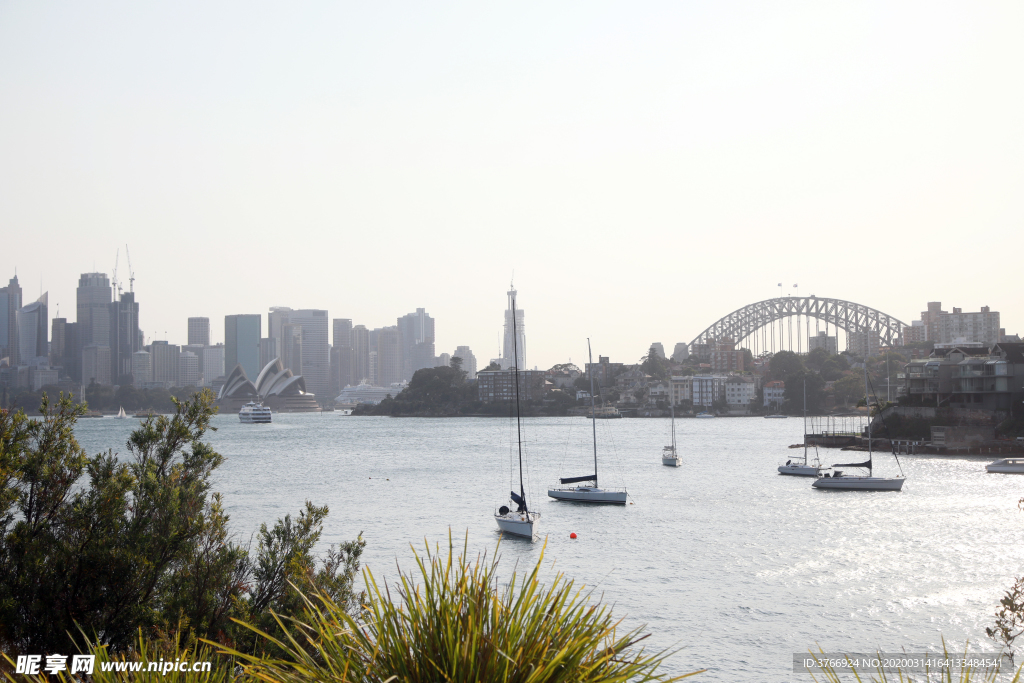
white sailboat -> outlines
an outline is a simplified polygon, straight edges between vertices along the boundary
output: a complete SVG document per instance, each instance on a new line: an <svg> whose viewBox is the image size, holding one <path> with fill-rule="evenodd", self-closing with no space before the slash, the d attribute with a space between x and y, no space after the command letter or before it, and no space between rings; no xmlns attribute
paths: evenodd
<svg viewBox="0 0 1024 683"><path fill-rule="evenodd" d="M810 463L808 459L806 407L806 380L804 380L803 389L804 389L803 406L804 442L804 452L803 463L791 460L784 465L778 466L778 472L783 475L816 477L829 468L822 467L816 451L814 462Z"/></svg>
<svg viewBox="0 0 1024 683"><path fill-rule="evenodd" d="M681 464L681 460L678 455L677 451L675 425L674 418L674 404L671 407L671 437L672 441L670 446L664 446L662 454L662 465L669 466L679 467Z"/></svg>
<svg viewBox="0 0 1024 683"><path fill-rule="evenodd" d="M513 367L515 394L517 435L518 443L520 490L518 494L514 491L510 492L510 505L516 505L515 511L511 510L509 506L503 505L495 512L494 516L499 529L504 533L531 539L535 538L540 517L540 513L530 511L527 506L523 474L523 461L519 393L518 357L515 305L515 290L510 288L509 296L512 313L514 362Z"/></svg>
<svg viewBox="0 0 1024 683"><path fill-rule="evenodd" d="M116 416L115 414L115 419L128 419L129 416L126 413L123 408L124 407L119 406L119 412Z"/></svg>
<svg viewBox="0 0 1024 683"><path fill-rule="evenodd" d="M868 388L867 368L865 363L864 374L865 382L866 404L868 408L868 461L859 463L834 464L832 477L827 474L818 477L811 486L819 489L840 490L888 491L900 491L905 481L905 476L893 477L879 477L873 476L873 458L870 411L870 394ZM839 468L846 467L866 468L868 472L867 476L859 475L845 475Z"/></svg>
<svg viewBox="0 0 1024 683"><path fill-rule="evenodd" d="M549 497L562 500L591 503L598 503L625 504L627 500L627 492L625 488L618 489L600 488L598 484L597 465L596 420L593 404L594 397L593 372L590 372L592 413L592 423L594 460L594 474L576 477L560 478L559 482L563 486L547 490ZM588 354L591 368L592 366L592 355L588 338ZM592 485L581 485L585 482L592 482ZM571 484L580 484L575 486Z"/></svg>

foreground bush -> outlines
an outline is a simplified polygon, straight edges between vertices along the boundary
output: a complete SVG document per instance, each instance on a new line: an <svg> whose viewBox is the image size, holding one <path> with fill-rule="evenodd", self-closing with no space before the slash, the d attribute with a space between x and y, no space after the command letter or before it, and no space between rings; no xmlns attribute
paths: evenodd
<svg viewBox="0 0 1024 683"><path fill-rule="evenodd" d="M363 618L357 621L330 599L320 595L308 601L302 618L281 619L291 635L274 641L287 656L271 660L228 649L221 651L245 663L245 673L268 683L310 681L353 682L357 681L425 683L438 681L514 683L669 681L691 676L672 677L658 672L669 651L649 653L640 645L640 629L620 633L609 607L591 600L589 594L559 573L547 587L539 582L543 554L530 572L500 584L497 558L468 561L465 550L458 556L450 541L447 554L426 550L425 557L416 554L417 570L402 574L394 589L379 585L370 570L363 570L368 595Z"/></svg>

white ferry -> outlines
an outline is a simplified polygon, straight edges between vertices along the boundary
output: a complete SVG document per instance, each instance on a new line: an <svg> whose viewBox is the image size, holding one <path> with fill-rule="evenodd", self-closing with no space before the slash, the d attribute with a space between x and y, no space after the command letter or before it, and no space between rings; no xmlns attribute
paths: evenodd
<svg viewBox="0 0 1024 683"><path fill-rule="evenodd" d="M272 412L270 408L262 405L262 403L252 402L248 402L239 410L239 418L241 423L272 423Z"/></svg>

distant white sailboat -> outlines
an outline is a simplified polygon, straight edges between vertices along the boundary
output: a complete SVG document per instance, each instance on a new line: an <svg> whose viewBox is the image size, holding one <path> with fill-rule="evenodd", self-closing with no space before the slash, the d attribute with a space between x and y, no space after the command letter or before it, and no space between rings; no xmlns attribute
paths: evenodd
<svg viewBox="0 0 1024 683"><path fill-rule="evenodd" d="M527 505L523 473L523 457L520 414L518 360L513 365L514 386L519 463L520 490L518 494L514 491L510 491L510 505L516 505L515 511L511 510L509 506L503 505L495 512L494 517L499 528L502 532L521 537L532 539L536 537L540 513L530 511ZM517 345L515 289L510 287L509 298L512 312L513 336L513 350L515 359L519 358Z"/></svg>
<svg viewBox="0 0 1024 683"><path fill-rule="evenodd" d="M868 408L868 447L869 457L866 462L857 463L837 464L833 466L834 473L830 476L826 473L815 480L812 485L814 488L833 490L893 491L900 491L905 481L905 476L893 477L873 477L873 458L870 411L870 394L868 388L867 368L865 363L864 373L866 401ZM867 476L858 475L852 476L843 474L839 467L848 467L865 468L869 471Z"/></svg>
<svg viewBox="0 0 1024 683"><path fill-rule="evenodd" d="M126 413L123 408L124 407L119 407L119 412L116 416L115 414L115 419L128 419L129 416Z"/></svg>
<svg viewBox="0 0 1024 683"><path fill-rule="evenodd" d="M576 477L560 478L561 487L549 489L547 494L552 498L577 502L623 504L627 503L627 492L625 488L617 489L600 488L598 484L597 465L596 417L593 408L594 387L593 382L593 371L590 375L591 389L593 446L594 454L594 474ZM591 368L592 366L592 355L588 338L588 354ZM563 486L573 484L580 484L584 482L592 482L592 485Z"/></svg>
<svg viewBox="0 0 1024 683"><path fill-rule="evenodd" d="M813 464L808 462L807 430L806 409L806 380L804 380L803 388L804 390L803 422L804 428L804 455L802 463L790 460L784 465L778 466L778 472L783 475L816 477L830 468L822 467L816 451Z"/></svg>
<svg viewBox="0 0 1024 683"><path fill-rule="evenodd" d="M681 460L678 455L676 437L674 417L674 404L671 407L671 445L663 447L662 458L662 465L669 466L679 467L681 464Z"/></svg>

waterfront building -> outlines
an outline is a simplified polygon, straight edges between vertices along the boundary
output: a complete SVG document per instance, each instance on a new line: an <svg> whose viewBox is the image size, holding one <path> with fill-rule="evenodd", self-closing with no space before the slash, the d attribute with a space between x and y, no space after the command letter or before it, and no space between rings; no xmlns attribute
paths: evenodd
<svg viewBox="0 0 1024 683"><path fill-rule="evenodd" d="M404 380L408 381L417 370L434 366L435 320L422 308L417 308L415 312L408 314L397 319L397 326L400 336L402 359L403 367L402 372Z"/></svg>
<svg viewBox="0 0 1024 683"><path fill-rule="evenodd" d="M904 328L909 335L904 337L904 342L913 341L930 341L937 344L964 343L975 342L991 345L1001 341L1000 314L990 310L989 306L984 306L977 312L965 312L960 308L953 308L951 313L941 310L941 302L928 302L926 311L921 312L921 321L913 321L911 328Z"/></svg>
<svg viewBox="0 0 1024 683"><path fill-rule="evenodd" d="M139 326L139 304L135 301L134 292L122 292L117 299L109 304L110 331L108 337L111 350L111 379L114 384L127 383L131 374L132 354L143 347L143 336Z"/></svg>
<svg viewBox="0 0 1024 683"><path fill-rule="evenodd" d="M211 331L210 319L207 317L188 317L188 346L210 346Z"/></svg>
<svg viewBox="0 0 1024 683"><path fill-rule="evenodd" d="M241 364L247 375L255 376L259 373L260 349L260 340L262 336L262 320L260 314L239 314L225 316L225 368Z"/></svg>
<svg viewBox="0 0 1024 683"><path fill-rule="evenodd" d="M178 378L180 349L179 345L171 345L166 341L154 341L150 346L150 350L152 366L152 377L154 383L160 383L166 388L179 386Z"/></svg>
<svg viewBox="0 0 1024 683"><path fill-rule="evenodd" d="M732 375L727 378L725 382L725 393L726 403L731 410L748 410L755 404L756 394L756 382L754 378L750 376L740 375Z"/></svg>
<svg viewBox="0 0 1024 683"><path fill-rule="evenodd" d="M255 382L249 380L242 366L237 364L220 385L216 403L223 412L234 412L240 409L242 405L259 397L265 405L275 412L311 412L320 410L315 396L306 391L304 379L301 375L294 375L290 369L285 368L278 358L261 370Z"/></svg>
<svg viewBox="0 0 1024 683"><path fill-rule="evenodd" d="M609 357L599 356L599 361L596 363L589 363L585 364L585 370L588 381L593 373L595 384L603 387L608 387L614 385L616 377L625 370L626 365L622 363L614 363L610 362Z"/></svg>
<svg viewBox="0 0 1024 683"><path fill-rule="evenodd" d="M691 378L691 398L693 406L696 408L710 409L714 402L725 396L725 388L726 376L712 375L696 375Z"/></svg>
<svg viewBox="0 0 1024 683"><path fill-rule="evenodd" d="M675 344L672 356L672 360L679 362L686 360L689 356L688 344L681 342Z"/></svg>
<svg viewBox="0 0 1024 683"><path fill-rule="evenodd" d="M152 382L152 374L151 355L148 351L140 350L132 354L132 371L133 385L138 388L142 387L146 384Z"/></svg>
<svg viewBox="0 0 1024 683"><path fill-rule="evenodd" d="M763 390L763 407L778 411L783 405L785 401L784 395L785 391L785 382L780 380L775 380L765 383Z"/></svg>
<svg viewBox="0 0 1024 683"><path fill-rule="evenodd" d="M684 403L692 401L692 376L671 376L669 386L669 397L673 405L678 406Z"/></svg>
<svg viewBox="0 0 1024 683"><path fill-rule="evenodd" d="M182 350L178 357L179 364L178 368L177 385L183 387L196 387L200 385L200 379L199 358L197 354L191 351Z"/></svg>
<svg viewBox="0 0 1024 683"><path fill-rule="evenodd" d="M83 348L91 344L110 347L110 305L112 301L112 291L109 279L105 273L82 273L80 277L79 284L76 291L77 319L79 326L79 338Z"/></svg>
<svg viewBox="0 0 1024 683"><path fill-rule="evenodd" d="M820 331L815 335L808 338L808 352L812 351L819 348L823 349L830 356L838 354L838 341L836 336L829 336L825 331Z"/></svg>
<svg viewBox="0 0 1024 683"><path fill-rule="evenodd" d="M369 355L370 351L369 336L369 330L363 325L355 325L352 330L351 347L352 345L352 384L356 384L362 381L370 379L370 368Z"/></svg>
<svg viewBox="0 0 1024 683"><path fill-rule="evenodd" d="M903 341L904 344L918 343L927 341L927 329L922 320L914 320L910 326L905 326L902 331Z"/></svg>
<svg viewBox="0 0 1024 683"><path fill-rule="evenodd" d="M517 291L513 287L507 292L508 304L504 317L504 330L502 354L500 361L501 369L508 370L514 366L522 369L526 369L525 352L525 311L517 305ZM515 302L515 320L513 324L513 302Z"/></svg>
<svg viewBox="0 0 1024 683"><path fill-rule="evenodd" d="M402 337L400 330L396 325L379 329L377 336L377 346L375 384L384 386L404 380L403 373L403 363L401 343Z"/></svg>
<svg viewBox="0 0 1024 683"><path fill-rule="evenodd" d="M36 301L16 310L16 323L18 334L18 365L29 365L35 358L44 358L48 367L49 361L49 349L48 334L49 330L48 309L48 293L43 293Z"/></svg>
<svg viewBox="0 0 1024 683"><path fill-rule="evenodd" d="M18 366L18 343L17 310L22 307L22 291L16 275L9 280L8 286L0 289L0 358L8 358L10 366L14 367Z"/></svg>
<svg viewBox="0 0 1024 683"><path fill-rule="evenodd" d="M101 385L111 385L111 377L110 347L105 345L89 344L82 348L81 356L82 360L81 371L81 383L87 385L93 383Z"/></svg>
<svg viewBox="0 0 1024 683"><path fill-rule="evenodd" d="M203 382L204 386L213 386L214 381L219 378L223 378L225 374L225 347L222 343L217 345L207 346L202 349L202 360Z"/></svg>
<svg viewBox="0 0 1024 683"><path fill-rule="evenodd" d="M291 370L294 374L303 376L305 384L309 389L309 393L320 396L327 396L330 382L330 353L328 319L328 311L319 309L308 309L296 310L286 307L272 307L268 315L268 336L278 340L277 347L285 367Z"/></svg>
<svg viewBox="0 0 1024 683"><path fill-rule="evenodd" d="M451 355L447 353L442 353L437 358L435 365L437 367L450 367Z"/></svg>
<svg viewBox="0 0 1024 683"><path fill-rule="evenodd" d="M510 370L484 370L477 373L478 393L479 400L486 403L515 401L516 396L515 372ZM539 399L543 398L545 383L545 372L520 370L518 374L519 378L518 392L520 401Z"/></svg>
<svg viewBox="0 0 1024 683"><path fill-rule="evenodd" d="M462 359L462 370L466 372L466 380L472 380L476 379L477 373L477 359L468 346L457 346L452 357L458 357Z"/></svg>
<svg viewBox="0 0 1024 683"><path fill-rule="evenodd" d="M59 375L58 370L49 366L48 361L42 357L37 357L34 361L30 363L27 369L27 381L25 387L31 391L38 391L44 387L58 384Z"/></svg>

